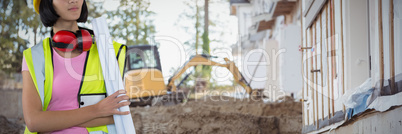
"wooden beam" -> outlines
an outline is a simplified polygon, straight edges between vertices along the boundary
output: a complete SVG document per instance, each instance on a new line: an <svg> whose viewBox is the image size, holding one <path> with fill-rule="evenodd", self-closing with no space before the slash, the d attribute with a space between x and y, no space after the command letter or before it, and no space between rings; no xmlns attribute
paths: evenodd
<svg viewBox="0 0 402 134"><path fill-rule="evenodd" d="M314 87L312 87L313 91L312 89L312 100L313 104L312 102L313 108L313 117L314 119L313 120L315 126L317 122L316 121L316 117L315 110L316 112L315 107L315 100L314 91ZM311 27L309 28L310 32L310 43L312 47L313 45L313 32L312 28L314 27ZM314 57L312 55L311 58L309 56L311 63L310 61L311 65L311 70L313 67L313 59L310 59ZM314 82L314 77L313 73L310 73L311 77L311 81ZM312 84L310 87L313 86Z"/></svg>
<svg viewBox="0 0 402 134"><path fill-rule="evenodd" d="M306 90L306 96L308 99L309 95L310 88L308 84L309 79L308 70L309 69L308 66L308 57L306 57L306 61L305 61L306 63L305 70L306 68L305 72L306 70L305 76L306 74L306 80L305 82L307 83ZM304 32L305 30L306 40L305 38L306 44L305 44L307 48L308 44L308 36L307 31L309 30L305 29ZM309 120L310 116L309 113L309 109L307 110L308 114L308 118L307 119L309 125ZM306 51L306 56L308 56L307 53L309 51Z"/></svg>
<svg viewBox="0 0 402 134"><path fill-rule="evenodd" d="M329 49L328 51L329 47L329 38L328 40L329 36L329 29L328 31L329 24L328 20L329 16L328 12L329 8L329 4L327 4L326 7L325 12L326 10L326 42L327 40L326 47L326 53L325 51L327 58L326 56L327 64L327 81L328 97L327 95L328 99L328 115L329 119L331 118L330 105L331 107L330 100L330 82L329 71L330 73L329 67L329 63L330 63L328 59L329 55Z"/></svg>
<svg viewBox="0 0 402 134"><path fill-rule="evenodd" d="M323 44L323 37L322 22L322 14L325 12L321 12L320 15L319 20L320 18L320 46L321 44L320 49L320 62L321 60L320 65L320 69L323 70L323 62L322 58L323 52L322 50L323 46L322 48ZM323 90L324 92L323 87L323 71L320 72L321 76L321 98L322 108L321 106L322 110L322 119L324 119L324 94Z"/></svg>
<svg viewBox="0 0 402 134"><path fill-rule="evenodd" d="M343 27L344 29L343 24L343 0L340 0L340 9L341 25L341 47L342 51L341 49L342 53L342 94L346 93L345 92L345 74L344 76L345 72L344 67L345 66L344 63L345 62L344 59L345 59L344 56L344 50L345 52L344 45L344 40ZM343 107L343 112L345 112L345 105L343 104L342 103Z"/></svg>
<svg viewBox="0 0 402 134"><path fill-rule="evenodd" d="M317 130L319 126L319 112L318 101L319 103L318 96L318 75L319 74L315 73L314 81L315 87L315 93L316 97L315 95L316 101L316 109L317 115L316 114L317 121L316 119L317 125ZM318 59L317 52L319 50L315 49L317 48L317 18L316 21L315 20L313 27L314 25L314 43L315 47L314 52L315 53L314 58L315 61L314 66L315 66L314 69L317 69L317 57Z"/></svg>
<svg viewBox="0 0 402 134"><path fill-rule="evenodd" d="M381 93L384 85L384 62L383 45L383 29L382 25L383 27L382 20L382 0L379 0L378 3L378 19L379 35L379 52L380 68L380 89Z"/></svg>
<svg viewBox="0 0 402 134"><path fill-rule="evenodd" d="M296 4L296 2L290 1L281 1L277 2L273 15L273 17L277 17L277 16L290 14Z"/></svg>
<svg viewBox="0 0 402 134"><path fill-rule="evenodd" d="M271 19L273 20L267 21L263 20L259 22L258 26L257 31L258 32L269 29L272 29L275 24L275 19Z"/></svg>
<svg viewBox="0 0 402 134"><path fill-rule="evenodd" d="M302 13L303 9L302 2L304 0L300 0L299 2L300 8L300 15L301 31L301 36L300 34L301 40L301 47L304 47L303 38L304 38L303 31L303 17ZM304 106L305 104L304 99L305 101L304 94L304 82L302 85L302 112L303 116L302 114L302 126L303 126L307 125L305 124L304 111ZM302 75L303 75L304 75L303 70L304 72L304 65L303 60L304 56L304 52L302 49L301 54L301 58L302 68L301 66ZM304 77L304 76L301 76L303 77Z"/></svg>
<svg viewBox="0 0 402 134"><path fill-rule="evenodd" d="M305 67L306 75L305 73L306 77L306 80L308 80L304 82L307 82L307 86L306 89L307 93L306 91L306 97L310 96L309 95L309 86L308 83L309 79L308 75L309 77L308 72L308 57L306 57L306 69ZM305 44L307 48L308 44L308 32L307 34L308 29L305 29L305 33L306 39L305 38L306 44ZM306 56L308 56L307 53L309 51L306 51Z"/></svg>
<svg viewBox="0 0 402 134"><path fill-rule="evenodd" d="M237 13L237 11L236 6L232 5L231 6L231 10L230 15L236 15Z"/></svg>
<svg viewBox="0 0 402 134"><path fill-rule="evenodd" d="M306 79L305 83L307 83L306 88L306 97L309 98L309 94L310 88L308 84L309 79L308 75L309 77L308 72L307 74L309 68L308 67L308 57L307 57L306 57L306 61L304 62L306 62L305 71L306 72L305 75ZM307 26L304 30L305 34L305 46L308 47L308 31ZM310 121L309 108L307 110L307 125L311 124L308 122ZM309 51L306 51L306 55L307 56L307 52ZM310 105L310 102L309 103Z"/></svg>
<svg viewBox="0 0 402 134"><path fill-rule="evenodd" d="M335 112L334 101L334 85L333 81L335 78L336 71L336 67L335 56L336 56L335 49L335 41L333 36L335 35L335 23L334 15L335 17L334 10L334 0L330 0L330 12L331 20L330 18L331 26L331 59L331 83L332 101L332 115L333 117Z"/></svg>
<svg viewBox="0 0 402 134"><path fill-rule="evenodd" d="M308 116L307 121L307 125L309 125L309 116L310 118L309 113L309 109L307 109L307 114Z"/></svg>
<svg viewBox="0 0 402 134"><path fill-rule="evenodd" d="M390 38L390 42L389 47L390 53L390 82L391 80L390 85L392 94L393 94L397 93L395 85L395 69L394 52L394 3L393 1L395 0L390 0L390 5L389 12L390 10L389 16L390 22L389 20L390 31L390 35L389 33Z"/></svg>

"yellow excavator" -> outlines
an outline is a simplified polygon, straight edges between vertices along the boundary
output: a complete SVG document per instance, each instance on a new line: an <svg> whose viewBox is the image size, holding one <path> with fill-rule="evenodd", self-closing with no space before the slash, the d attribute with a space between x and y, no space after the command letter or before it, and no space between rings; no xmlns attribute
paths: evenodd
<svg viewBox="0 0 402 134"><path fill-rule="evenodd" d="M169 78L167 86L164 83L164 79L163 77L159 54L157 47L150 45L136 45L132 46L128 46L126 54L126 60L124 72L124 78L125 88L130 99L132 106L161 105L169 105L183 102L187 97L185 93L178 89L178 85L175 85L175 80L179 79L190 67L201 65L225 67L232 73L235 81L244 88L251 97L262 96L262 90L253 90L238 69L234 63L227 58L224 58L225 63L220 63L210 60L213 58L218 58L207 55L196 55L191 57L181 68L177 70L171 78ZM179 85L183 82L184 78Z"/></svg>

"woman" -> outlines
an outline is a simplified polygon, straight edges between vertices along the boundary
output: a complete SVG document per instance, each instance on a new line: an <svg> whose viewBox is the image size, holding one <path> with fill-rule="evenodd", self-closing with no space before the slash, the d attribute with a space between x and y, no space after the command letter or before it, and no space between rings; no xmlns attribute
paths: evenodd
<svg viewBox="0 0 402 134"><path fill-rule="evenodd" d="M119 112L116 108L129 105L130 101L122 101L130 99L125 94L125 90L121 90L107 97L100 67L99 59L96 46L92 41L93 33L91 30L78 27L77 22L86 22L88 14L88 12L85 0L34 0L34 6L37 13L39 13L42 23L47 27L52 27L51 38L46 38L40 43L24 51L24 55L22 67L23 84L22 101L24 118L27 126L25 133L47 132L56 133L72 133L77 134L102 131L106 133L108 132L106 125L115 123L112 115L126 115L130 112ZM119 64L124 63L125 50L125 46L114 42L117 57Z"/></svg>

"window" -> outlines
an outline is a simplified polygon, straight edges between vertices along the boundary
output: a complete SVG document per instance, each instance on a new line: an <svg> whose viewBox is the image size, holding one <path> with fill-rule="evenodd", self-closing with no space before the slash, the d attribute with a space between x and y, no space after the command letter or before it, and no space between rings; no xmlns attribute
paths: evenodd
<svg viewBox="0 0 402 134"><path fill-rule="evenodd" d="M155 68L158 66L156 60L156 58L154 53L151 49L148 49L144 50L136 51L134 52L129 54L129 61L128 59L129 65L129 69L132 70L144 68Z"/></svg>

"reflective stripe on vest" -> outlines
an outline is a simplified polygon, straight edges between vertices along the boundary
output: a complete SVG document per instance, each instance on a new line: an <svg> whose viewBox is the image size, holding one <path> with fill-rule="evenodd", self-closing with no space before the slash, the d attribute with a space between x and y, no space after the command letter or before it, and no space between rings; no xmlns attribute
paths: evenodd
<svg viewBox="0 0 402 134"><path fill-rule="evenodd" d="M41 100L42 104L42 110L46 111L52 96L53 72L53 66L52 51L49 40L51 39L47 38L41 42L31 48L28 49L23 52L27 65L33 81ZM106 92L97 49L96 44L93 44L91 48L87 53L86 60L84 66L83 75L79 91L77 95L79 104L80 106L80 97L84 95L91 95L106 94ZM120 72L123 73L126 49L125 45L120 44L114 41L113 43L120 68ZM88 132L93 133L108 133L108 128L113 131L114 127L113 125L103 125L105 126L91 127L87 127ZM26 128L24 133L32 133Z"/></svg>

